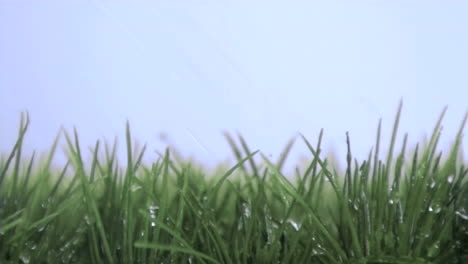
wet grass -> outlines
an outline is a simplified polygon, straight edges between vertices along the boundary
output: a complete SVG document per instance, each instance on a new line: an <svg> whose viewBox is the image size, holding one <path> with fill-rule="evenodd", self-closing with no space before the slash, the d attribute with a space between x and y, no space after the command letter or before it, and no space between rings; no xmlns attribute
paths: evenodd
<svg viewBox="0 0 468 264"><path fill-rule="evenodd" d="M312 144L303 137L303 141L310 150L311 160L303 170L297 169L294 180L288 180L281 171L293 141L289 143L279 161L272 161L258 151L251 151L243 138L225 134L238 162L235 166L209 175L193 164L174 161L168 149L153 164L141 164L145 148L138 150L133 144L129 125L126 132L127 162L124 166L117 163L115 145L96 143L91 162L85 164L77 132L64 134L69 149L69 161L60 171L51 167L58 140L53 145L45 161L39 163L37 156L25 157L22 153L22 143L29 125L28 116L22 116L17 141L10 153L0 160L0 263L468 263L468 200L467 165L459 157L462 135L467 117L466 114L453 146L444 158L437 148L444 112L435 126L428 144L408 148L406 134L401 147L395 145L401 109L400 105L390 141L390 150L383 161L379 155L381 127L379 123L376 143L367 160L357 161L353 159L348 137L347 167L343 175L335 171L321 154L322 131L316 144Z"/></svg>

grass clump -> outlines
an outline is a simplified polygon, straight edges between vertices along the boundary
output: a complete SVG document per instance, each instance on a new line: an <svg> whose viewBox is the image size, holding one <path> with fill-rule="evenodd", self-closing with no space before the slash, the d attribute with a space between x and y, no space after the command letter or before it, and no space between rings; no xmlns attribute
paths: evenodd
<svg viewBox="0 0 468 264"><path fill-rule="evenodd" d="M34 154L26 160L22 154L22 143L29 124L27 116L21 120L17 141L9 155L0 160L0 263L269 263L468 263L468 189L466 164L458 157L466 116L463 121L453 146L444 160L437 148L443 113L437 123L427 146L416 145L413 155L407 155L407 134L399 151L394 155L396 137L401 108L400 104L391 139L390 149L384 162L379 156L381 126L379 125L375 150L370 152L367 160L360 162L353 160L348 136L347 168L343 175L335 171L321 155L322 131L317 144L313 145L302 137L313 158L304 170L296 169L295 181L288 180L282 173L282 168L293 143L288 144L280 160L274 163L258 151L252 152L241 135L238 144L230 134L226 136L239 162L227 171L208 175L193 164L173 161L169 149L152 165L141 164L145 148L137 152L134 148L128 123L126 133L127 163L124 167L117 163L115 145L96 143L91 162L85 164L77 132L65 135L69 153L69 162L60 170L52 169L51 164L58 143L57 139L45 161L35 165L37 159ZM256 163L253 156L262 156L263 163Z"/></svg>

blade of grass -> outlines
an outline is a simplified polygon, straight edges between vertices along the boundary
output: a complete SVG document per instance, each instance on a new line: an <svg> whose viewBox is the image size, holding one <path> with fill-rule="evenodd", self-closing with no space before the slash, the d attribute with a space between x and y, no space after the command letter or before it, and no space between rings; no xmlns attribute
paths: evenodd
<svg viewBox="0 0 468 264"><path fill-rule="evenodd" d="M205 259L214 263L222 263L214 259L209 256L191 249L187 248L173 246L169 246L156 243L149 243L135 242L135 247L140 248L147 248L166 251L177 252L192 255L197 257L200 259Z"/></svg>
<svg viewBox="0 0 468 264"><path fill-rule="evenodd" d="M81 185L83 189L87 204L88 209L90 214L94 215L96 221L96 225L103 244L104 249L104 253L107 259L108 263L115 263L113 257L102 221L101 217L95 202L93 195L90 190L89 182L85 175L84 165L83 164L79 141L77 132L75 127L74 132L74 145L66 132L65 135L68 145L72 155L71 157L75 164L77 170L77 174L80 175ZM97 247L95 251L99 251Z"/></svg>

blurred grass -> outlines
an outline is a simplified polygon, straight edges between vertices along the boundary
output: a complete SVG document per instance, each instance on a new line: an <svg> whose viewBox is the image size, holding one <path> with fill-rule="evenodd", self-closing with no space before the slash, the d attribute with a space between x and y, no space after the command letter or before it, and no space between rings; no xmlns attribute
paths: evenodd
<svg viewBox="0 0 468 264"><path fill-rule="evenodd" d="M96 143L92 151L93 158L90 164L85 164L77 132L65 135L69 153L69 162L60 170L51 169L51 164L57 148L58 136L45 160L38 165L36 155L23 157L22 143L29 126L29 117L22 114L17 141L12 150L0 162L0 263L468 263L468 198L467 167L459 157L462 135L468 114L464 117L454 144L445 159L437 149L445 109L433 130L428 146L417 145L409 156L406 134L400 148L395 145L401 109L401 103L394 124L389 151L384 162L379 156L381 126L379 122L375 151L370 151L368 159L360 162L352 159L351 142L347 134L348 150L346 172L340 176L321 155L322 130L315 146L302 137L313 158L304 170L296 169L295 180L291 181L283 175L282 169L294 141L288 143L279 161L273 162L257 151L251 151L242 136L225 135L238 161L234 167L209 175L192 164L174 161L168 149L151 165L141 163L146 148L137 149L133 146L129 124L126 130L127 164L123 167L116 160L116 145ZM263 162L257 164L252 157L261 155Z"/></svg>

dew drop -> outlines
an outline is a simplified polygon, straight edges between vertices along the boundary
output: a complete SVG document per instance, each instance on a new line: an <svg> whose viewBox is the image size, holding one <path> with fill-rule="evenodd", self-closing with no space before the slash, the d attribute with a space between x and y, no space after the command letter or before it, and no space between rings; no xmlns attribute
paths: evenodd
<svg viewBox="0 0 468 264"><path fill-rule="evenodd" d="M350 206L351 206L354 211L358 211L359 209L359 201L355 200L357 201L353 201L352 199L348 199L348 202Z"/></svg>
<svg viewBox="0 0 468 264"><path fill-rule="evenodd" d="M436 214L440 213L441 209L440 205L433 204L435 205L430 205L428 209L429 212Z"/></svg>
<svg viewBox="0 0 468 264"><path fill-rule="evenodd" d="M239 220L237 226L237 230L240 231L243 229L243 224L241 220Z"/></svg>
<svg viewBox="0 0 468 264"><path fill-rule="evenodd" d="M358 203L353 203L353 208L355 211L359 211L359 208Z"/></svg>
<svg viewBox="0 0 468 264"><path fill-rule="evenodd" d="M90 215L85 215L84 219L87 225L92 225L94 222L92 218L90 217L88 216Z"/></svg>
<svg viewBox="0 0 468 264"><path fill-rule="evenodd" d="M440 251L439 241L438 241L432 245L429 249L428 251L428 255L431 259L432 258L438 255Z"/></svg>
<svg viewBox="0 0 468 264"><path fill-rule="evenodd" d="M151 205L148 207L149 213L149 215L151 219L155 219L156 217L156 210L160 209L159 208L159 206L155 205ZM155 223L153 222L150 223L152 224L150 225L155 226Z"/></svg>
<svg viewBox="0 0 468 264"><path fill-rule="evenodd" d="M39 232L43 232L45 230L46 226L47 225L43 225L41 226L36 230Z"/></svg>
<svg viewBox="0 0 468 264"><path fill-rule="evenodd" d="M23 264L27 264L30 263L30 256L24 253L21 253L19 257L21 261Z"/></svg>
<svg viewBox="0 0 468 264"><path fill-rule="evenodd" d="M249 207L247 203L243 202L245 203L242 203L243 213L245 217L249 218L251 216L251 212Z"/></svg>
<svg viewBox="0 0 468 264"><path fill-rule="evenodd" d="M76 240L75 238L72 242L73 245L76 246L80 244L81 241L78 237Z"/></svg>
<svg viewBox="0 0 468 264"><path fill-rule="evenodd" d="M31 250L35 250L37 248L37 244L33 243L32 243L28 245Z"/></svg>
<svg viewBox="0 0 468 264"><path fill-rule="evenodd" d="M149 208L151 210L158 210L159 208L159 206L155 205L150 205Z"/></svg>
<svg viewBox="0 0 468 264"><path fill-rule="evenodd" d="M300 231L299 230L301 226L300 224L290 219L290 220L287 221L291 224L291 225L296 231Z"/></svg>
<svg viewBox="0 0 468 264"><path fill-rule="evenodd" d="M450 175L447 179L448 182L451 183L452 183L454 179L454 175Z"/></svg>
<svg viewBox="0 0 468 264"><path fill-rule="evenodd" d="M455 212L456 215L465 220L468 220L468 215L465 211L464 209L460 210L459 210Z"/></svg>
<svg viewBox="0 0 468 264"><path fill-rule="evenodd" d="M141 189L142 187L138 185L135 185L131 187L131 191L134 192L135 192Z"/></svg>
<svg viewBox="0 0 468 264"><path fill-rule="evenodd" d="M322 244L317 244L316 247L315 246L312 250L312 254L315 255L323 255L325 252L324 248L320 245Z"/></svg>

